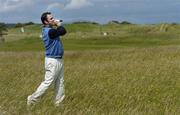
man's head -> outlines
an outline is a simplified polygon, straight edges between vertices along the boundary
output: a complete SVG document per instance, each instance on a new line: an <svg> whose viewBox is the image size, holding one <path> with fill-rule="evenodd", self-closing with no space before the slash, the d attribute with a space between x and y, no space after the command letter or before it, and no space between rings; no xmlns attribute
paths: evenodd
<svg viewBox="0 0 180 115"><path fill-rule="evenodd" d="M52 15L51 12L44 12L41 16L41 20L44 25L53 25L51 26L55 25L55 20Z"/></svg>

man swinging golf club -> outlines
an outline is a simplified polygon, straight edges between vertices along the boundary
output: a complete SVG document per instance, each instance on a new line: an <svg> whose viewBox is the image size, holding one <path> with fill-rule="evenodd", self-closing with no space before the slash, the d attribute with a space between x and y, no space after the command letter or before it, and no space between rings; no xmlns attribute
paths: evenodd
<svg viewBox="0 0 180 115"><path fill-rule="evenodd" d="M51 13L52 12L46 12L41 15L41 20L44 26L42 30L42 37L44 44L46 52L45 61L45 77L35 92L27 97L27 106L37 103L40 99L45 93L52 83L55 83L55 89L56 93L55 98L55 105L58 106L62 102L65 97L64 84L64 65L63 58L64 52L63 45L61 41L60 36L62 36L66 34L66 29L62 26L60 21L54 19Z"/></svg>

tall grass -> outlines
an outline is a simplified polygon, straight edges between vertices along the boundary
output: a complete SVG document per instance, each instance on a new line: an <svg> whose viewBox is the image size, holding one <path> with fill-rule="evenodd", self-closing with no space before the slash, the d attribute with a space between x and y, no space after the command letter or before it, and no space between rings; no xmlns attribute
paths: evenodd
<svg viewBox="0 0 180 115"><path fill-rule="evenodd" d="M180 47L170 47L142 48L132 48L112 50L107 50L75 51L66 51L65 56L65 81L66 97L61 106L57 108L53 106L53 86L49 91L36 106L26 109L26 97L33 92L43 79L44 70L43 69L43 59L44 57L42 52L21 52L17 53L11 52L1 52L0 63L1 61L0 67L1 71L0 76L0 102L1 110L8 115L15 114L59 114L100 114L121 114L128 115L126 114L137 115L141 114L152 115L165 115L178 114L180 111L180 86L179 88L180 81L179 77L180 63L179 64L180 57L179 53Z"/></svg>
<svg viewBox="0 0 180 115"><path fill-rule="evenodd" d="M65 85L66 97L64 101L59 107L55 107L53 103L54 94L53 85L49 90L46 95L42 98L41 102L36 105L26 109L26 97L33 92L44 78L44 48L42 40L39 37L40 29L39 25L26 26L27 31L22 35L19 31L20 28L10 29L5 43L0 43L0 115L57 115L61 114L66 115L72 114L79 115L97 115L102 114L119 115L178 115L180 112L180 62L180 45L180 26L167 24L168 28L162 29L162 25L116 25L112 24L106 25L95 25L76 24L72 25L65 25L68 30L68 34L62 38L65 49ZM108 32L107 36L102 35L103 32Z"/></svg>

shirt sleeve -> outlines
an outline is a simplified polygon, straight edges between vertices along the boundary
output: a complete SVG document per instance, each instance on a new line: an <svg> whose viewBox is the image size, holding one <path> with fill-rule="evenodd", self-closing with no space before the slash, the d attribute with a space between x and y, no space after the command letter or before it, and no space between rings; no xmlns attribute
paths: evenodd
<svg viewBox="0 0 180 115"><path fill-rule="evenodd" d="M50 29L48 33L48 34L50 38L51 39L58 38L56 37L62 36L66 34L66 30L63 26L60 26L56 29Z"/></svg>

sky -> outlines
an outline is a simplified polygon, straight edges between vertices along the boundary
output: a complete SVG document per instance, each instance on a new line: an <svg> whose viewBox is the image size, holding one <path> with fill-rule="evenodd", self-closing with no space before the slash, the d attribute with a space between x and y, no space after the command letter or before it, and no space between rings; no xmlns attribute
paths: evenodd
<svg viewBox="0 0 180 115"><path fill-rule="evenodd" d="M31 21L37 23L41 23L40 18L42 13L48 11L52 12L53 16L58 19L62 19L66 23L77 21L92 21L100 23L106 23L112 20L115 20L120 22L124 21L128 21L132 23L143 24L169 23L180 23L180 0L0 0L0 22L9 23L25 23Z"/></svg>

